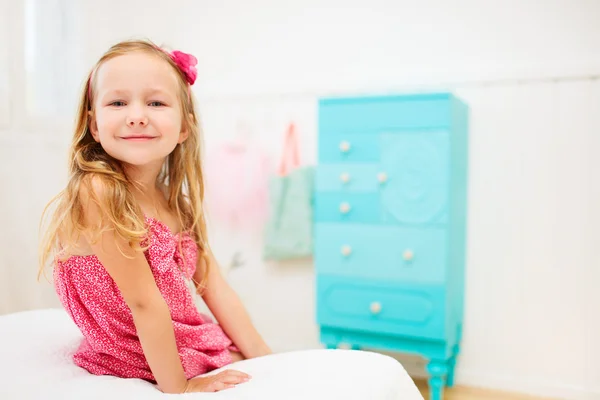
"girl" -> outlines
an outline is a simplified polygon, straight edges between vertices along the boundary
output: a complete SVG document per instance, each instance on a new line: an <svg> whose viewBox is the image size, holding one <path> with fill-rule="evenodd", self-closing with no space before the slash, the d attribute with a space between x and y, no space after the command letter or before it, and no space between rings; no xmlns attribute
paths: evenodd
<svg viewBox="0 0 600 400"><path fill-rule="evenodd" d="M90 73L82 95L75 132L70 150L68 185L54 200L56 208L42 244L40 273L49 259L54 259L55 288L63 306L83 334L84 339L74 356L75 363L93 374L144 379L157 384L160 390L169 393L218 391L249 380L249 375L231 369L213 376L200 375L238 360L266 355L272 352L255 329L238 297L224 279L208 245L203 208L203 179L200 158L200 130L190 89L196 78L196 57L178 51L168 52L149 42L127 41L115 45L104 54ZM191 280L218 322L214 323L196 309L186 278Z"/></svg>

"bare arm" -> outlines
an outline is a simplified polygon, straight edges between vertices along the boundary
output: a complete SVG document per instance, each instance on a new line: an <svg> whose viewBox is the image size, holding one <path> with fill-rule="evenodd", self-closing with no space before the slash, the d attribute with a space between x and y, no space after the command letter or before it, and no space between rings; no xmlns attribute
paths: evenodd
<svg viewBox="0 0 600 400"><path fill-rule="evenodd" d="M184 391L187 384L177 347L169 309L157 286L149 266L142 252L133 250L127 243L109 230L103 234L96 243L92 243L89 237L86 237L95 254L115 282L131 311L141 345L151 370L161 390L166 393L180 393ZM102 217L102 212L95 202L90 201L85 189L81 189L85 207L85 221L87 226L95 226ZM103 197L103 188L98 184L94 184L94 191L99 199Z"/></svg>
<svg viewBox="0 0 600 400"><path fill-rule="evenodd" d="M273 353L267 345L254 326L245 308L236 293L225 280L222 275L218 264L212 252L209 255L209 273L205 290L202 296L204 301L215 317L225 332L232 340L246 358L254 358ZM194 279L199 282L205 267L204 261L200 258Z"/></svg>

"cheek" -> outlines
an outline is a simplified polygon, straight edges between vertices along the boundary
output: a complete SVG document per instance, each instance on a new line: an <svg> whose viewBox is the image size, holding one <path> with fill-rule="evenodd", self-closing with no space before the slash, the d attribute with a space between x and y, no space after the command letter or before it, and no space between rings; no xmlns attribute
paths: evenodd
<svg viewBox="0 0 600 400"><path fill-rule="evenodd" d="M117 128L120 124L120 120L116 114L117 113L103 112L98 112L96 122L99 134L101 137L106 134L109 134Z"/></svg>
<svg viewBox="0 0 600 400"><path fill-rule="evenodd" d="M181 130L182 123L181 119L178 114L174 113L165 113L160 115L157 119L155 119L157 126L158 130L165 136L173 137L174 136L178 136Z"/></svg>

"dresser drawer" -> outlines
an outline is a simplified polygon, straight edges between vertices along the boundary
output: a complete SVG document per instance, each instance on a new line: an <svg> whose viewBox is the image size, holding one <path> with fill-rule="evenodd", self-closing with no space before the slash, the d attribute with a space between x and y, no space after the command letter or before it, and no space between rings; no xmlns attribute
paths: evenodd
<svg viewBox="0 0 600 400"><path fill-rule="evenodd" d="M317 322L324 326L344 328L390 335L419 337L431 339L443 339L446 335L444 323L445 313L445 292L442 286L423 285L393 284L387 281L374 281L335 277L324 275L317 275L316 281L317 289Z"/></svg>
<svg viewBox="0 0 600 400"><path fill-rule="evenodd" d="M315 222L336 222L359 223L377 224L383 222L380 198L378 193L355 193L327 192L316 192L314 202L314 212L313 217Z"/></svg>
<svg viewBox="0 0 600 400"><path fill-rule="evenodd" d="M318 273L349 277L378 279L409 283L424 283L441 284L445 282L448 252L446 230L439 228L404 228L389 226L373 226L342 224L317 223L314 230L315 234L314 251L315 267Z"/></svg>
<svg viewBox="0 0 600 400"><path fill-rule="evenodd" d="M378 164L352 164L324 164L319 166L316 172L315 190L318 192L334 192L338 191L353 192L376 192L381 189L387 176Z"/></svg>
<svg viewBox="0 0 600 400"><path fill-rule="evenodd" d="M341 131L350 133L355 132L373 132L383 129L405 129L438 128L449 127L452 122L452 107L453 97L445 92L437 94L423 94L388 96L377 96L339 99L335 98L319 100L318 126L320 135L324 136Z"/></svg>
<svg viewBox="0 0 600 400"><path fill-rule="evenodd" d="M375 224L394 226L441 226L447 223L446 207L441 207L433 202L434 209L427 201L421 205L409 203L382 201L382 197L385 192L328 192L316 191L314 201L314 221L335 223L339 222ZM406 210L414 210L412 214L407 213ZM389 193L384 199L390 199Z"/></svg>
<svg viewBox="0 0 600 400"><path fill-rule="evenodd" d="M362 133L355 134L332 134L325 136L320 136L318 144L318 159L319 163L333 163L356 162L377 162L380 158L380 142L377 136L370 135Z"/></svg>

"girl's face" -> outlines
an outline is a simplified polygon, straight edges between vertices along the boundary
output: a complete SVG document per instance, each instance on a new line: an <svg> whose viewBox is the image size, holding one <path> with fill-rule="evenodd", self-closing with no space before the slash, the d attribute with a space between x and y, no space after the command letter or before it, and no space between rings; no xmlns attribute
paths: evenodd
<svg viewBox="0 0 600 400"><path fill-rule="evenodd" d="M112 58L101 65L96 74L95 94L93 112L90 128L94 138L110 156L127 164L139 167L154 164L162 164L167 156L172 152L178 143L182 143L187 137L187 133L182 130L182 112L179 96L179 86L176 73L169 64L157 56L141 52L137 52Z"/></svg>

